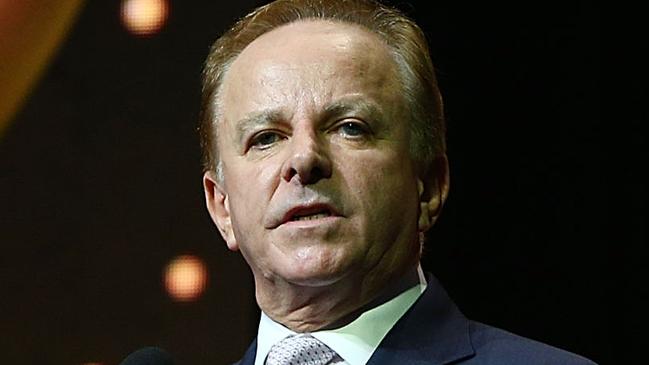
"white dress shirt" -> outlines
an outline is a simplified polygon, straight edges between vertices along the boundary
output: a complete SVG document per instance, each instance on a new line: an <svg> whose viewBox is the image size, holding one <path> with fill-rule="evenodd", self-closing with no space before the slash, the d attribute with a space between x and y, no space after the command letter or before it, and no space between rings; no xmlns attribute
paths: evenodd
<svg viewBox="0 0 649 365"><path fill-rule="evenodd" d="M331 330L324 330L311 333L311 335L321 341L337 353L343 359L335 364L342 365L365 365L388 332L426 289L426 281L420 265L418 269L419 283L401 293L397 296L386 302L365 312L352 322L343 327ZM288 336L296 334L295 332L274 321L262 312L257 335L257 349L255 361L255 365L263 365L271 347Z"/></svg>

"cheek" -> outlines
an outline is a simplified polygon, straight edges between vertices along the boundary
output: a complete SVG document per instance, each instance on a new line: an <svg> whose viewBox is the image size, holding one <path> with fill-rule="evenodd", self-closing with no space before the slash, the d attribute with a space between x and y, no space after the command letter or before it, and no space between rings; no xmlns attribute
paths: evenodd
<svg viewBox="0 0 649 365"><path fill-rule="evenodd" d="M403 229L404 224L416 223L418 204L416 177L410 167L410 159L399 157L403 154L382 154L374 152L372 156L356 164L356 170L349 175L348 182L351 191L357 201L359 208L363 211L363 215L367 220L365 229L370 231L381 232L394 229Z"/></svg>
<svg viewBox="0 0 649 365"><path fill-rule="evenodd" d="M278 165L273 163L253 164L242 160L234 162L237 168L225 170L227 190L231 198L231 208L236 211L242 210L249 214L255 215L255 212L262 212L268 203L277 184L278 178Z"/></svg>

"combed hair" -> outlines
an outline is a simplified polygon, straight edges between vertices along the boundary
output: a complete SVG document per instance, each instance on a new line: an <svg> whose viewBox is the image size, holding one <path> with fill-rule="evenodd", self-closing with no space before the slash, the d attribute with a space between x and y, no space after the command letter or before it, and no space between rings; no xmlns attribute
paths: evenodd
<svg viewBox="0 0 649 365"><path fill-rule="evenodd" d="M203 171L213 171L221 176L217 142L217 125L221 117L220 102L220 93L225 74L238 55L252 42L260 36L283 25L303 20L322 20L345 23L359 26L379 36L388 46L396 63L409 117L410 134L410 151L413 158L424 168L428 168L434 159L445 152L445 125L442 101L425 37L419 26L398 10L371 0L278 0L269 4L259 7L243 18L216 40L212 46L206 60L202 74L203 80L199 131L203 158Z"/></svg>

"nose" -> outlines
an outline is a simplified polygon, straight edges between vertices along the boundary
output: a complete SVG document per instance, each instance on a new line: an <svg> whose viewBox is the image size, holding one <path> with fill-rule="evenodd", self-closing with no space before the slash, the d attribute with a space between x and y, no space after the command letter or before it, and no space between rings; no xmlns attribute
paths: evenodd
<svg viewBox="0 0 649 365"><path fill-rule="evenodd" d="M322 179L330 178L332 171L332 163L328 154L318 137L314 131L295 131L291 139L289 155L282 167L281 176L287 183L294 179L298 179L300 184L304 185L313 184Z"/></svg>

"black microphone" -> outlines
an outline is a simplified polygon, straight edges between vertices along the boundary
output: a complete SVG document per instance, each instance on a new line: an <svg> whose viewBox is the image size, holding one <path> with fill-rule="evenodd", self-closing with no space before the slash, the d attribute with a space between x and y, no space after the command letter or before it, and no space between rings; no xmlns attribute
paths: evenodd
<svg viewBox="0 0 649 365"><path fill-rule="evenodd" d="M147 347L138 350L132 353L123 360L119 365L174 365L171 355L164 350L160 348L154 347Z"/></svg>

